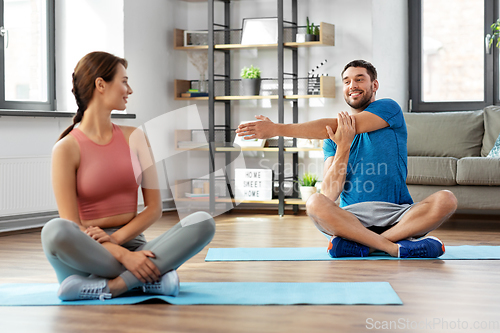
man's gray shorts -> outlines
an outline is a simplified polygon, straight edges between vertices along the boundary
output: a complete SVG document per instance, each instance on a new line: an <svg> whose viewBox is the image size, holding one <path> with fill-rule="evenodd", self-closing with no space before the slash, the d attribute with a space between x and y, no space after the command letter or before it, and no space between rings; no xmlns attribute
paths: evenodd
<svg viewBox="0 0 500 333"><path fill-rule="evenodd" d="M363 226L379 234L389 229L400 221L403 216L407 213L414 204L401 204L401 205L392 203L376 201L366 202L358 203L343 207L341 208L356 216Z"/></svg>

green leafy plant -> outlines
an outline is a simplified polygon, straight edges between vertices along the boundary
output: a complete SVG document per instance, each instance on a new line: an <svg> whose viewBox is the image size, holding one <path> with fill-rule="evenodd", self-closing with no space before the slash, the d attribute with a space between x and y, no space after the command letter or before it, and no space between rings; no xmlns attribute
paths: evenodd
<svg viewBox="0 0 500 333"><path fill-rule="evenodd" d="M305 33L310 34L314 34L315 28L314 23L309 24L309 18L307 17L306 19L307 23L307 27L306 31L308 31ZM318 30L318 35L319 33L319 28Z"/></svg>
<svg viewBox="0 0 500 333"><path fill-rule="evenodd" d="M314 35L315 35L319 36L320 32L319 31L319 26L315 26L314 29Z"/></svg>
<svg viewBox="0 0 500 333"><path fill-rule="evenodd" d="M492 34L489 42L489 44L490 48L496 38L497 41L496 44L497 45L495 46L500 48L500 17L496 22L491 25Z"/></svg>
<svg viewBox="0 0 500 333"><path fill-rule="evenodd" d="M304 174L299 180L299 184L302 186L315 186L318 180L318 177L315 175L311 173L304 173Z"/></svg>
<svg viewBox="0 0 500 333"><path fill-rule="evenodd" d="M260 69L251 65L250 68L246 67L243 68L241 72L241 77L245 79L257 79L261 77L261 73Z"/></svg>

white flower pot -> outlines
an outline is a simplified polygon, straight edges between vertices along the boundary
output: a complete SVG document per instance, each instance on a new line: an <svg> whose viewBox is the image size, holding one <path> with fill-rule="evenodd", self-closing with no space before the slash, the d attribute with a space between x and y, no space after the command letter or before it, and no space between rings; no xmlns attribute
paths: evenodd
<svg viewBox="0 0 500 333"><path fill-rule="evenodd" d="M307 201L310 196L315 193L316 193L316 187L312 186L302 186L300 187L301 197L303 201Z"/></svg>
<svg viewBox="0 0 500 333"><path fill-rule="evenodd" d="M301 43L305 42L306 34L296 34L296 41L297 43Z"/></svg>

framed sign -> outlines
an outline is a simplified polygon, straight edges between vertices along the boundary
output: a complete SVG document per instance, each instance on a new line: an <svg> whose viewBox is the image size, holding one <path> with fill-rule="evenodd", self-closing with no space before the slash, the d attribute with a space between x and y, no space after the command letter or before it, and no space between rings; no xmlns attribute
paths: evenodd
<svg viewBox="0 0 500 333"><path fill-rule="evenodd" d="M263 201L272 199L273 183L273 169L235 169L235 198L238 200L250 200Z"/></svg>
<svg viewBox="0 0 500 333"><path fill-rule="evenodd" d="M278 20L275 16L274 18L247 18L243 19L241 44L244 45L273 44L276 44L278 41Z"/></svg>

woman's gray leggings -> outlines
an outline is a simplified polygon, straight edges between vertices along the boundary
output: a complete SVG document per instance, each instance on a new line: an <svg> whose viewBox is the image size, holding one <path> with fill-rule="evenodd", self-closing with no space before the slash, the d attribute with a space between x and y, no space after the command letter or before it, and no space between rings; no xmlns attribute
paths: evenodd
<svg viewBox="0 0 500 333"><path fill-rule="evenodd" d="M125 282L129 290L144 284L138 279L119 262L112 255L105 247L80 230L76 223L60 218L55 218L44 225L41 235L43 248L50 263L55 270L60 283L70 275L77 275L86 276L93 275L110 279L120 276ZM162 274L177 268L204 248L213 238L215 231L215 222L209 214L204 212L197 212L186 217L169 230L150 242L146 242L142 234L128 243L121 245L133 251L148 250L155 254L155 258L149 258L158 268ZM110 229L104 231L110 233Z"/></svg>

